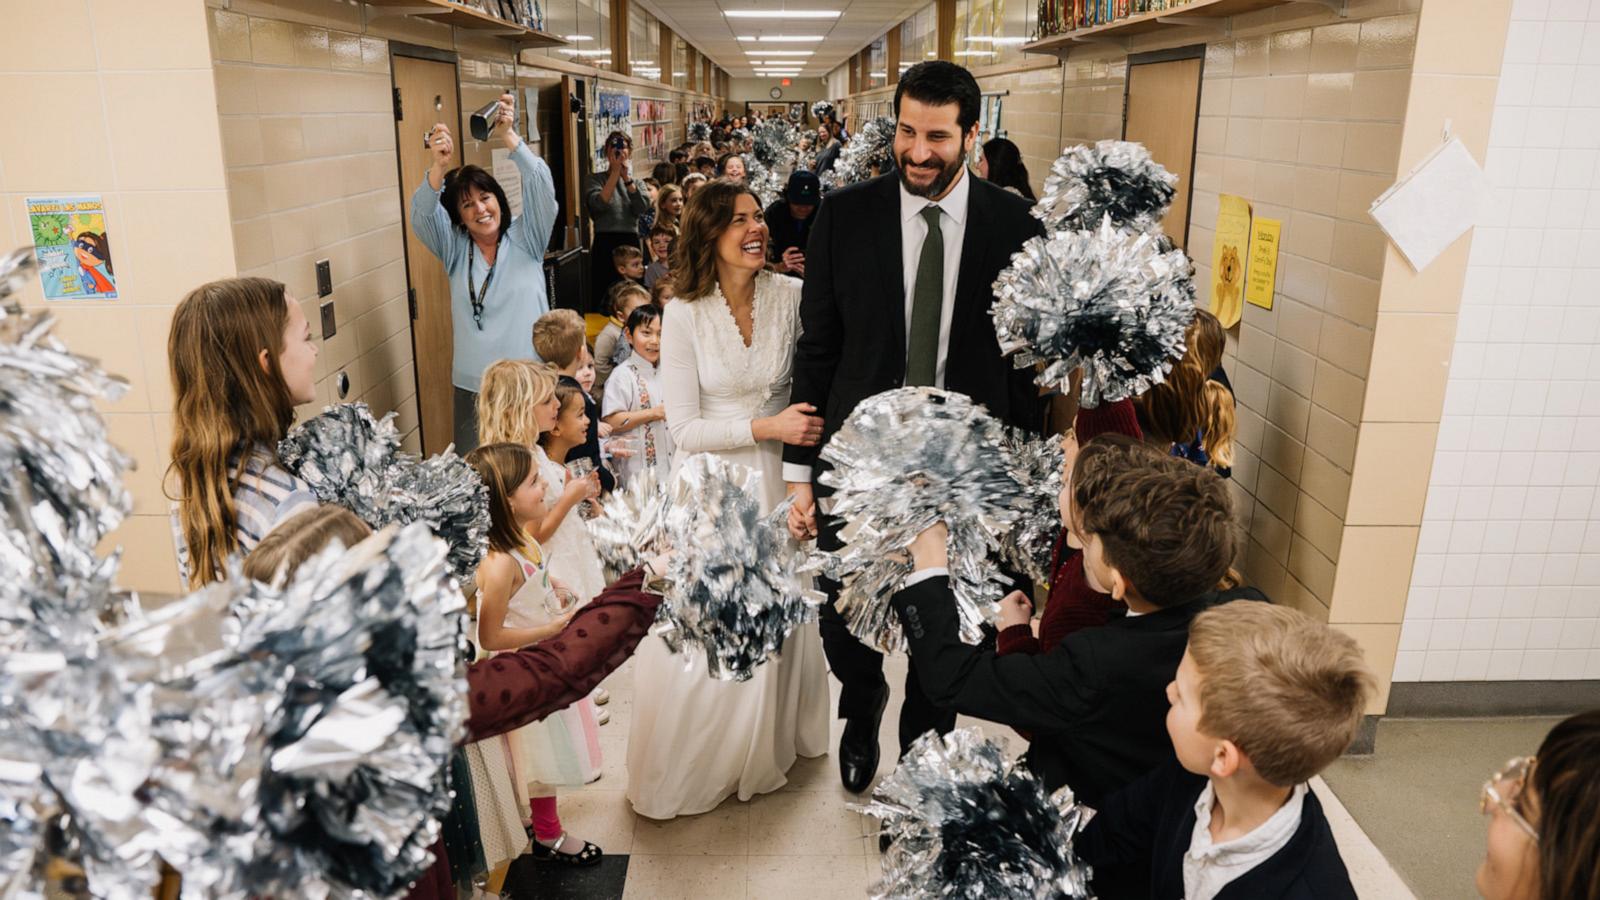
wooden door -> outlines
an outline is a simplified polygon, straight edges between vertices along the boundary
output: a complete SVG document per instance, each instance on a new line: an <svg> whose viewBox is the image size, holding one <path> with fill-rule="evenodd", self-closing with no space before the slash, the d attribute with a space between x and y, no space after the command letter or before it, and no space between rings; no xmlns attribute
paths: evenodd
<svg viewBox="0 0 1600 900"><path fill-rule="evenodd" d="M392 56L392 76L398 99L396 126L409 285L411 291L412 331L422 448L427 456L440 452L453 441L453 394L451 376L453 333L450 311L451 298L448 277L441 261L417 239L411 227L410 197L426 176L433 156L424 143L425 134L436 123L446 123L455 139L456 155L452 165L460 165L461 130L456 65L448 62L397 55Z"/></svg>
<svg viewBox="0 0 1600 900"><path fill-rule="evenodd" d="M1179 177L1174 202L1162 223L1165 233L1180 247L1186 247L1190 207L1203 56L1140 62L1137 57L1129 59L1123 139L1143 143L1155 160Z"/></svg>

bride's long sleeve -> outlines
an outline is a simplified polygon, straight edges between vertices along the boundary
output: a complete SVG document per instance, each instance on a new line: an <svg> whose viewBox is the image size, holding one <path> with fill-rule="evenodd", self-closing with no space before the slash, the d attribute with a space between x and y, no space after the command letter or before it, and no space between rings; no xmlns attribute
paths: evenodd
<svg viewBox="0 0 1600 900"><path fill-rule="evenodd" d="M712 298L698 301L673 301L665 309L661 347L661 379L668 427L677 450L684 453L716 452L755 445L751 419L710 419L702 415L694 314L687 305L692 302L718 302Z"/></svg>

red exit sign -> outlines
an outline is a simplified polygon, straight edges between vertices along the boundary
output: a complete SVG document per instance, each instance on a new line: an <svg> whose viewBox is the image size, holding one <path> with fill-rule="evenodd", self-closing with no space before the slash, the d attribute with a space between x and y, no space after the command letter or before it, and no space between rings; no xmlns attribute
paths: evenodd
<svg viewBox="0 0 1600 900"><path fill-rule="evenodd" d="M789 86L792 84L792 80L789 78L782 78L780 82L781 86Z"/></svg>

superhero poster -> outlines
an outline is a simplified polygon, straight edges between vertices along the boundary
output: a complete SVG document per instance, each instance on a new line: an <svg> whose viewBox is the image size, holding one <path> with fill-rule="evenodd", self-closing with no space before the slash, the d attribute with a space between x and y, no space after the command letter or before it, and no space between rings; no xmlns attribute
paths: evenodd
<svg viewBox="0 0 1600 900"><path fill-rule="evenodd" d="M45 300L111 300L118 296L103 199L97 195L67 197L29 198L25 200Z"/></svg>

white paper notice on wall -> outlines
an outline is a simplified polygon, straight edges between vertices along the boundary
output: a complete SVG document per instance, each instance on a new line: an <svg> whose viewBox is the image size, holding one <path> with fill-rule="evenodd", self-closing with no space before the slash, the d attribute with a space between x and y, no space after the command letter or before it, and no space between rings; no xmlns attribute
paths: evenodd
<svg viewBox="0 0 1600 900"><path fill-rule="evenodd" d="M1459 139L1451 138L1372 203L1370 213L1415 270L1422 271L1451 244L1478 221L1480 209L1489 193L1487 178L1482 168Z"/></svg>
<svg viewBox="0 0 1600 900"><path fill-rule="evenodd" d="M510 151L500 148L493 148L491 154L493 175L505 192L513 216L521 216L521 193L520 172L511 158Z"/></svg>

